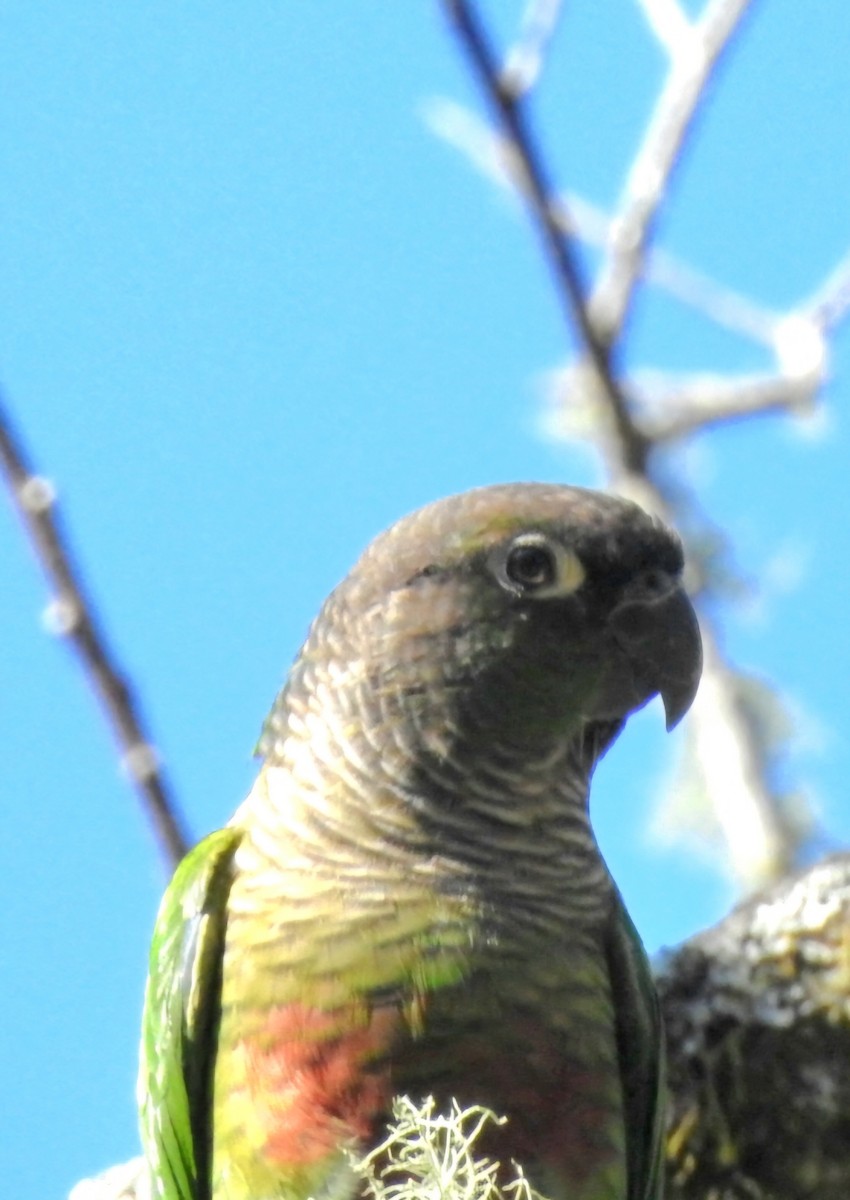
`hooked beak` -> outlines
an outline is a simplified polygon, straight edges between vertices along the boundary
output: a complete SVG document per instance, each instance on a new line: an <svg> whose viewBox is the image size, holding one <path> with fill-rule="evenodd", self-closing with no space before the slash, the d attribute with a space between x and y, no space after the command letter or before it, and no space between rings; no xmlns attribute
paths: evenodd
<svg viewBox="0 0 850 1200"><path fill-rule="evenodd" d="M646 689L646 698L660 693L664 704L667 729L672 729L689 709L697 691L702 667L702 646L697 618L690 600L681 585L676 584L660 594L651 596L626 597L611 615L611 626L615 637L632 664L637 682Z"/></svg>

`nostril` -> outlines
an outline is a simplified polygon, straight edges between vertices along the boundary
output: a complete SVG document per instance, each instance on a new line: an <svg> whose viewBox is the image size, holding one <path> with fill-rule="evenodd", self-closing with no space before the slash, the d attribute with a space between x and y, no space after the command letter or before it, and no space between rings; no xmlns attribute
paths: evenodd
<svg viewBox="0 0 850 1200"><path fill-rule="evenodd" d="M666 573L656 568L649 568L640 575L640 581L648 592L653 594L657 594L667 590L670 585L670 580Z"/></svg>

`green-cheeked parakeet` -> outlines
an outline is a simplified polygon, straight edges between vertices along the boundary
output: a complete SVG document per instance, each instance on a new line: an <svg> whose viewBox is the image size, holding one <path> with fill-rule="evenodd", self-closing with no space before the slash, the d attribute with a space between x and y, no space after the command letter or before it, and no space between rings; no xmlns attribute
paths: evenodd
<svg viewBox="0 0 850 1200"><path fill-rule="evenodd" d="M144 1026L140 1088L143 1138L156 1200L344 1200L362 1187L350 1158L381 1140L394 1095L433 1096L440 1107L486 1105L508 1121L490 1131L487 1154L522 1166L529 1183L552 1200L647 1200L659 1196L663 1052L657 1002L645 953L597 847L588 816L589 776L632 712L660 692L670 726L688 709L697 687L701 654L697 622L681 584L682 552L676 535L628 501L578 488L520 483L485 488L430 504L377 537L322 608L263 729L257 783L228 826L200 843L180 865L162 903L153 942Z"/></svg>

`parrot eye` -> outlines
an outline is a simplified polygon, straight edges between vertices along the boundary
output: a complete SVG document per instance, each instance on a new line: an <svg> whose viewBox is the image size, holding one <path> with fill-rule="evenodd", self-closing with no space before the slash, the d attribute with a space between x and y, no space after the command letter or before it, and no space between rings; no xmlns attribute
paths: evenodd
<svg viewBox="0 0 850 1200"><path fill-rule="evenodd" d="M524 589L534 589L554 584L557 577L557 560L554 551L544 542L536 539L532 541L522 541L515 544L510 550L505 561L505 574L510 582Z"/></svg>

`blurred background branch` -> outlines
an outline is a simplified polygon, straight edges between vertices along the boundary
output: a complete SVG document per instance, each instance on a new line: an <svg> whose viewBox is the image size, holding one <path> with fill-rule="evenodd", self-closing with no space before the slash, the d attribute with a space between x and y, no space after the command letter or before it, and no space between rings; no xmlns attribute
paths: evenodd
<svg viewBox="0 0 850 1200"><path fill-rule="evenodd" d="M771 771L779 749L764 743L763 692L756 692L724 651L716 613L717 577L725 572L716 557L716 538L692 491L663 450L717 424L765 414L809 411L828 375L827 331L834 331L846 308L848 268L845 261L799 310L774 315L650 247L694 123L715 72L749 8L746 0L712 0L693 22L674 0L641 4L649 29L669 58L668 74L627 174L614 216L603 216L582 201L575 205L554 191L545 156L533 134L527 109L543 64L524 74L520 88L515 84L515 49L497 53L478 5L464 0L443 0L450 26L495 118L494 130L447 101L430 106L431 125L499 182L510 181L529 206L533 222L538 226L567 318L569 337L578 332L577 358L552 376L547 429L565 439L580 437L593 445L603 461L609 485L676 524L684 534L703 626L705 669L700 693L688 720L687 768L677 773L677 786L710 810L722 837L721 859L743 892L779 878L803 855L816 823L811 806L802 819L799 793L791 815ZM639 287L658 283L701 310L706 316L771 346L776 360L775 374L716 379L702 372L671 378L659 369L629 375L623 364L630 316ZM593 284L585 285L577 244L587 229L603 251Z"/></svg>

